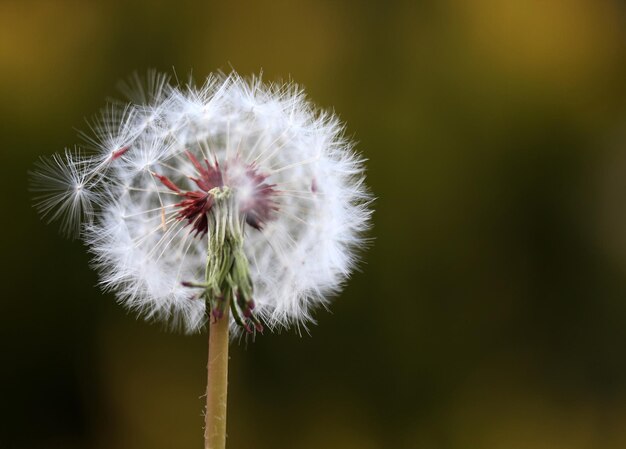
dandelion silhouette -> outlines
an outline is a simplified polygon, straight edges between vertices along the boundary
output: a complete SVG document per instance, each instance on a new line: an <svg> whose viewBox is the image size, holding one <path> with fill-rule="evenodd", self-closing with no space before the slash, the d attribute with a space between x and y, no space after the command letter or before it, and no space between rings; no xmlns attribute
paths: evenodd
<svg viewBox="0 0 626 449"><path fill-rule="evenodd" d="M171 85L167 76L151 72L145 82L136 77L123 86L130 102L111 102L91 126L93 133L84 135L87 148L41 159L30 177L37 208L48 221L59 221L64 234L80 237L92 253L104 290L113 290L122 304L142 317L193 333L209 324L209 373L205 435L206 448L223 448L225 444L227 367L229 335L248 334L294 326L300 329L313 322L312 311L339 290L353 268L370 216L370 197L364 183L363 161L353 150L353 144L344 137L342 124L334 114L317 110L295 84L266 84L259 78L244 79L234 73L211 75L201 87Z"/></svg>

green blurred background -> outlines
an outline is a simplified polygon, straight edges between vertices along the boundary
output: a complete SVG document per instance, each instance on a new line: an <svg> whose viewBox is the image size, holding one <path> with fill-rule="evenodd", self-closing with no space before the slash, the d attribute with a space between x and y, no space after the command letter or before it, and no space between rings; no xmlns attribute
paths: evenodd
<svg viewBox="0 0 626 449"><path fill-rule="evenodd" d="M26 173L39 155L48 155L79 142L76 133L116 90L116 81L151 68L202 78L216 69L263 74L266 80L294 78L318 105L338 111L368 161L368 182L377 197L372 244L361 267L329 312L319 311L310 337L291 332L263 336L253 343L232 346L228 448L428 449L625 448L626 436L626 5L607 0L242 1L20 1L0 1L0 87L2 284L0 318L0 448L201 448L207 335L181 336L135 319L95 287L97 280L81 243L61 239L55 226L43 225L32 208Z"/></svg>

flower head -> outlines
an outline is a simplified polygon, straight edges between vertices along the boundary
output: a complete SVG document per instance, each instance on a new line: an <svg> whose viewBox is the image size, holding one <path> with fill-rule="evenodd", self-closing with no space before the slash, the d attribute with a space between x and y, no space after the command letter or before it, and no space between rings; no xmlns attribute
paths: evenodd
<svg viewBox="0 0 626 449"><path fill-rule="evenodd" d="M265 84L258 78L246 80L234 74L210 76L201 87L170 85L166 76L151 74L146 87L134 82L130 103L110 105L93 126L96 135L88 138L94 154L69 153L42 162L33 176L33 186L40 194L37 207L48 217L61 220L66 231L77 230L93 254L104 288L114 290L122 304L148 318L181 325L188 331L198 330L209 316L219 320L227 307L232 310L233 324L249 330L303 324L312 321L311 309L327 302L328 296L338 290L353 268L355 256L370 218L369 197L364 181L363 163L343 134L343 127L335 115L317 110L295 84Z"/></svg>

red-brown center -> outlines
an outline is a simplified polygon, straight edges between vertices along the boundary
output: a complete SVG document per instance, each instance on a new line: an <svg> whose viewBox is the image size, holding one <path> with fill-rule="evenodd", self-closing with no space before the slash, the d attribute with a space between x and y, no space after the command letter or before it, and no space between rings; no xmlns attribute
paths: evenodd
<svg viewBox="0 0 626 449"><path fill-rule="evenodd" d="M193 227L196 236L204 236L208 231L208 215L214 204L214 196L209 192L213 189L227 186L234 190L239 212L248 225L259 231L277 209L274 185L266 182L267 176L259 172L255 164L248 164L236 158L220 167L219 163L212 164L205 158L202 164L191 152L186 151L186 155L194 168L194 176L189 176L199 189L185 191L166 176L153 173L163 185L184 199L174 205L178 207L178 218L187 220L189 225Z"/></svg>

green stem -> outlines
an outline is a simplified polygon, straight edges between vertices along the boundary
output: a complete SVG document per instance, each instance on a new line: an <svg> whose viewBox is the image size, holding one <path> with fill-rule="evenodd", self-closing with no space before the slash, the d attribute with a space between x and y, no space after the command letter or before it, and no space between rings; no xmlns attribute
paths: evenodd
<svg viewBox="0 0 626 449"><path fill-rule="evenodd" d="M229 307L225 307L224 316L217 320L210 320L208 364L207 402L205 418L205 449L224 449L226 441L227 388L228 368L229 332Z"/></svg>
<svg viewBox="0 0 626 449"><path fill-rule="evenodd" d="M207 318L209 322L209 339L207 401L205 420L205 449L225 449L226 431L227 389L230 311L232 307L233 319L251 333L250 325L242 319L238 306L244 307L244 314L249 315L253 307L252 297L252 287L247 260L243 248L243 221L239 216L237 206L231 189L227 187L213 188L209 193L213 196L214 203L208 217L211 231L208 236L207 256L204 297L206 301ZM263 329L254 317L253 321L258 329Z"/></svg>

